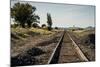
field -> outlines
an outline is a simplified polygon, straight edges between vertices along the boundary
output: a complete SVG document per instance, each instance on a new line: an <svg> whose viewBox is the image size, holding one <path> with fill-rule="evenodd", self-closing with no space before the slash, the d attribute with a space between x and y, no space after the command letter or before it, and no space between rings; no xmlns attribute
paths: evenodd
<svg viewBox="0 0 100 67"><path fill-rule="evenodd" d="M30 65L34 65L47 64L48 60L49 62L50 57L52 54L59 41L61 36L62 36L63 30L58 30L60 29L56 30L54 29L51 31L49 31L45 29L35 28L11 28L11 60L12 66L17 66ZM67 49L67 53L59 52L59 55L63 53L63 54L67 54L71 55L71 54L73 55L73 48L76 52L75 47L72 48L71 44L71 40L70 42L68 35L67 34L68 32L72 38L77 44L78 46L89 61L95 61L95 31L93 30L87 30L83 29L85 30L80 30L70 31L69 29L64 37L64 41L63 39L62 44L64 45L57 51L61 50L59 51L63 51L65 52ZM61 59L59 58L57 59L62 60L58 62L60 63L75 62L79 62L83 61L79 59L77 60L75 60L74 57L70 57L72 56L65 58ZM63 41L66 43L63 44ZM70 50L68 49L72 49L72 50ZM66 59L65 61L63 60ZM68 45L67 43L68 41ZM68 46L67 48L66 46L67 46ZM65 50L65 46L66 48Z"/></svg>

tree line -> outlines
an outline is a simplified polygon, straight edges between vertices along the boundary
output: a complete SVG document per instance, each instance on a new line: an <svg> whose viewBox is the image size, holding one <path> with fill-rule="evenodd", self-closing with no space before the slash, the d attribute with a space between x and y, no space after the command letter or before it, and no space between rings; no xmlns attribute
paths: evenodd
<svg viewBox="0 0 100 67"><path fill-rule="evenodd" d="M16 24L16 26L19 26L23 28L26 28L27 25L28 28L40 26L37 24L40 23L40 17L39 16L35 14L36 8L36 7L31 5L28 3L21 3L17 2L19 3L15 3L13 7L11 7L11 18L13 18ZM52 30L52 21L51 14L49 13L47 13L47 25L48 23L47 28L48 30ZM42 24L42 27L46 27L46 24Z"/></svg>

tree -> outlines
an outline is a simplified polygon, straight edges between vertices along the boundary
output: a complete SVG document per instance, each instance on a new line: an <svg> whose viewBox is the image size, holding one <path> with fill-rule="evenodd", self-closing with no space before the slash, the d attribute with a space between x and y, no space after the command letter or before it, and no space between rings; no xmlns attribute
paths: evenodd
<svg viewBox="0 0 100 67"><path fill-rule="evenodd" d="M13 7L11 9L11 17L14 18L15 21L19 24L21 25L19 26L23 26L21 27L25 28L25 23L29 26L27 27L31 27L31 25L35 20L35 22L39 20L40 18L37 14L36 16L34 12L36 11L36 7L33 6L27 3L21 3L17 2L19 3L15 3Z"/></svg>
<svg viewBox="0 0 100 67"><path fill-rule="evenodd" d="M48 12L47 14L47 18L48 30L51 30L52 28L52 21L51 16Z"/></svg>

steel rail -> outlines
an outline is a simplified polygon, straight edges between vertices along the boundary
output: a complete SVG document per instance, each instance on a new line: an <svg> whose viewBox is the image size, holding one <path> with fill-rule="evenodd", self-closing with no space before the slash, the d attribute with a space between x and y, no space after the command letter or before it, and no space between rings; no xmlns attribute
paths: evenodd
<svg viewBox="0 0 100 67"><path fill-rule="evenodd" d="M71 40L73 44L72 44L76 50L77 53L82 61L87 61L85 62L89 61L86 57L78 46L69 34L68 35Z"/></svg>
<svg viewBox="0 0 100 67"><path fill-rule="evenodd" d="M59 52L60 54L61 45L65 32L64 30L63 33L61 37L54 50L53 49L53 53L51 55L47 64L53 64L57 63Z"/></svg>

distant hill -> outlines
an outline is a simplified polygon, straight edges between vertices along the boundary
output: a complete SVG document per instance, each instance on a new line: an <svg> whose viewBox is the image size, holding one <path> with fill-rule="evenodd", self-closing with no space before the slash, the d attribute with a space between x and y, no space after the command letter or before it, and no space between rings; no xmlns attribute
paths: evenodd
<svg viewBox="0 0 100 67"><path fill-rule="evenodd" d="M77 27L69 27L68 29L80 30L83 30L85 28Z"/></svg>

